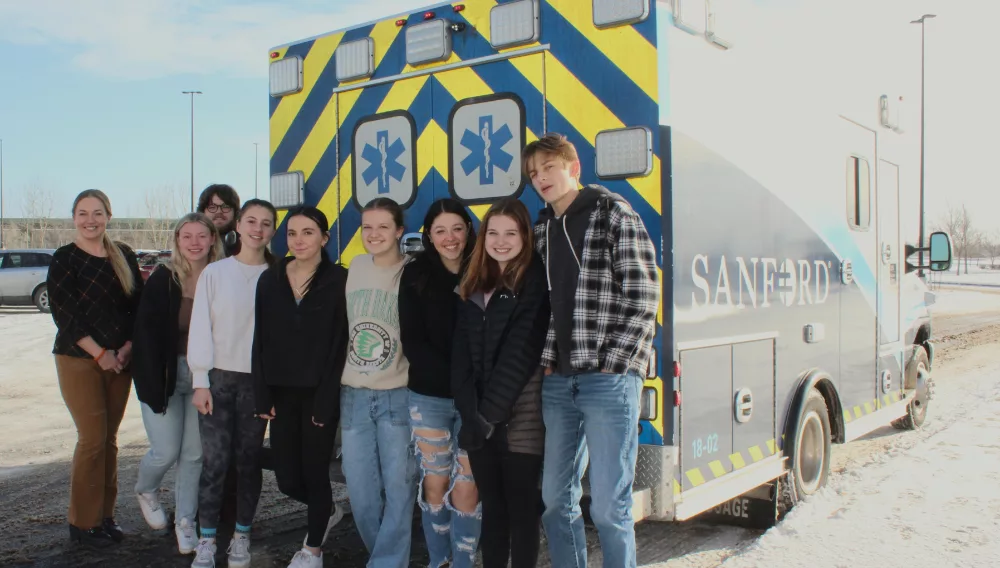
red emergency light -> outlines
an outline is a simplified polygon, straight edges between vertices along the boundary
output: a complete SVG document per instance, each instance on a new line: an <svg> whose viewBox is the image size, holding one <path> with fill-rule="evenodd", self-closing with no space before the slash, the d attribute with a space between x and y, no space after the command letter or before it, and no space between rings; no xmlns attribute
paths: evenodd
<svg viewBox="0 0 1000 568"><path fill-rule="evenodd" d="M673 377L678 379L681 375L681 366L679 362L675 361L673 363Z"/></svg>
<svg viewBox="0 0 1000 568"><path fill-rule="evenodd" d="M397 27L401 27L407 24L407 20L405 19L397 19L395 23Z"/></svg>
<svg viewBox="0 0 1000 568"><path fill-rule="evenodd" d="M456 14L465 10L465 5L463 4L458 4L453 7L453 10Z"/></svg>
<svg viewBox="0 0 1000 568"><path fill-rule="evenodd" d="M428 11L423 14L423 19L425 20L429 20L435 17L435 13L432 11Z"/></svg>
<svg viewBox="0 0 1000 568"><path fill-rule="evenodd" d="M270 57L271 59L275 59L279 57L280 55L280 53L276 51L270 53Z"/></svg>
<svg viewBox="0 0 1000 568"><path fill-rule="evenodd" d="M681 404L681 394L679 391L675 391L674 394L674 406L678 408Z"/></svg>

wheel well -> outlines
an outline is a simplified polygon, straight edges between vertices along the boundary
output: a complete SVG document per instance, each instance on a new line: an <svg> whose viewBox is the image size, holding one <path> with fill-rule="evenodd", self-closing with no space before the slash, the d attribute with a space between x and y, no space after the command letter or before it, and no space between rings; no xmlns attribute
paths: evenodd
<svg viewBox="0 0 1000 568"><path fill-rule="evenodd" d="M34 301L36 295L41 288L47 286L47 282L40 282L32 291L31 296L31 300Z"/></svg>
<svg viewBox="0 0 1000 568"><path fill-rule="evenodd" d="M804 372L800 381L786 420L785 432L788 439L783 442L783 449L790 458L789 449L794 447L792 439L795 435L802 410L809 391L814 388L823 396L828 412L831 431L831 442L841 444L845 441L845 428L843 418L843 408L837 391L829 375L817 368Z"/></svg>
<svg viewBox="0 0 1000 568"><path fill-rule="evenodd" d="M928 325L925 324L920 326L915 337L914 341L914 345L919 345L924 346L930 337L930 331Z"/></svg>
<svg viewBox="0 0 1000 568"><path fill-rule="evenodd" d="M827 378L822 378L814 386L821 394L824 397L829 415L832 442L840 444L844 443L845 437L845 428L843 420L843 411L838 394L832 382Z"/></svg>

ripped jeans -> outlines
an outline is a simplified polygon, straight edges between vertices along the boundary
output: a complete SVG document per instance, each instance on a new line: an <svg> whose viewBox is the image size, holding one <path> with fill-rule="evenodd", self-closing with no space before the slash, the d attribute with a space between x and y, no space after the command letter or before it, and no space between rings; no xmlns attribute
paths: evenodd
<svg viewBox="0 0 1000 568"><path fill-rule="evenodd" d="M475 511L468 513L457 510L451 502L450 497L456 483L475 483L471 469L463 467L461 461L467 462L467 453L457 448L457 436L462 422L452 399L425 396L410 391L410 420L417 454L420 459L422 478L419 486L418 501L422 511L422 524L430 558L430 567L435 568L449 564L453 568L473 567L480 534L482 514L481 504L477 504ZM442 505L433 505L427 503L424 497L423 478L429 475L449 478L448 487ZM421 445L434 447L435 452L429 456L421 449ZM438 435L432 436L417 434L418 430L423 431L429 430L436 431Z"/></svg>

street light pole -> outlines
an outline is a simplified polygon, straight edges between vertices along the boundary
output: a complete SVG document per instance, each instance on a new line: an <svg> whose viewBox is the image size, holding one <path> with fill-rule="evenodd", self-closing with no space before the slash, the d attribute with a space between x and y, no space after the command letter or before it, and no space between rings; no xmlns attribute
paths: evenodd
<svg viewBox="0 0 1000 568"><path fill-rule="evenodd" d="M182 94L190 95L191 103L191 122L190 126L191 146L190 172L191 178L191 184L190 207L192 213L195 209L194 200L195 191L194 186L194 121L194 95L199 94L204 94L200 91L182 91Z"/></svg>
<svg viewBox="0 0 1000 568"><path fill-rule="evenodd" d="M255 186L254 184L255 190L255 198L258 198L258 154L259 156L258 147L258 143L252 143L255 147L255 174L254 178Z"/></svg>
<svg viewBox="0 0 1000 568"><path fill-rule="evenodd" d="M919 226L919 266L918 277L924 278L924 269L925 225L925 109L925 61L924 24L927 19L936 18L935 14L925 14L920 18L911 22L911 24L920 24L921 28L921 89L920 112L921 116L920 125L920 171L919 204L920 213Z"/></svg>
<svg viewBox="0 0 1000 568"><path fill-rule="evenodd" d="M4 215L3 206L3 140L0 138L0 249L6 248L4 245L3 232Z"/></svg>

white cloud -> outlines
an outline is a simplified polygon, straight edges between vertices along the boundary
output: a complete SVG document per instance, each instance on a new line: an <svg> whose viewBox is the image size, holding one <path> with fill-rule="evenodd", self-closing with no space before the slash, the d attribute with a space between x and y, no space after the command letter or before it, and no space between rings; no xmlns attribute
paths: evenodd
<svg viewBox="0 0 1000 568"><path fill-rule="evenodd" d="M50 46L65 54L77 67L104 77L128 80L141 80L181 74L209 74L236 77L264 77L267 73L268 48L395 14L415 7L413 0L380 0L376 2L308 1L283 4L272 0L235 5L203 0L93 0L86 2L59 0L0 0L0 40L27 46Z"/></svg>

